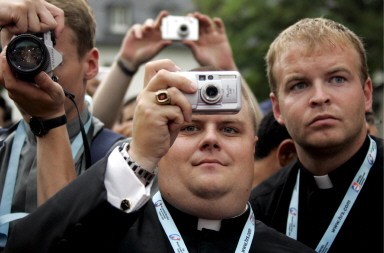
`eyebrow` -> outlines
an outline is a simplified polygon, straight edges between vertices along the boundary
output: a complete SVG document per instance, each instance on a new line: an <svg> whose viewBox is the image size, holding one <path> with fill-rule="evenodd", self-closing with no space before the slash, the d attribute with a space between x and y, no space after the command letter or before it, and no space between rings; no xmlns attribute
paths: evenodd
<svg viewBox="0 0 384 253"><path fill-rule="evenodd" d="M293 81L297 81L304 80L306 79L305 75L294 73L288 77L284 83L285 84L287 84ZM330 75L341 72L344 72L348 74L351 74L351 70L350 72L347 68L340 66L336 66L338 67L331 68L328 72L327 70L326 75Z"/></svg>
<svg viewBox="0 0 384 253"><path fill-rule="evenodd" d="M329 71L325 72L328 74L326 75L330 75L340 72L344 72L348 74L351 74L351 70L350 72L347 68L343 67L333 67L335 68L331 68Z"/></svg>
<svg viewBox="0 0 384 253"><path fill-rule="evenodd" d="M297 80L301 80L306 79L304 75L298 74L292 74L294 75L290 75L286 80L284 83L287 84L293 81Z"/></svg>

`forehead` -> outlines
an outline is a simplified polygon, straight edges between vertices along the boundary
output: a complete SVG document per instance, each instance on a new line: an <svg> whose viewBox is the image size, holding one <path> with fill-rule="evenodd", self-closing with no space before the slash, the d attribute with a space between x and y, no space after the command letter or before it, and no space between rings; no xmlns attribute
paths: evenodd
<svg viewBox="0 0 384 253"><path fill-rule="evenodd" d="M276 77L282 78L285 74L299 72L301 73L310 72L314 69L319 71L323 68L327 71L334 69L346 69L353 73L358 73L360 64L358 53L352 47L338 46L339 47L331 46L316 46L315 48L300 44L289 44L277 57L273 70Z"/></svg>

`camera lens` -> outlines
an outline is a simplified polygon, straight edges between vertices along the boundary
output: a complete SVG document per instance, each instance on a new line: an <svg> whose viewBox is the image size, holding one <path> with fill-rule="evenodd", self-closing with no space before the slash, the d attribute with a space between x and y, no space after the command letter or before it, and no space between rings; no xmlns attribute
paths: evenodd
<svg viewBox="0 0 384 253"><path fill-rule="evenodd" d="M206 93L209 98L213 98L217 96L218 92L218 90L215 86L211 86L206 89Z"/></svg>
<svg viewBox="0 0 384 253"><path fill-rule="evenodd" d="M178 30L178 33L180 37L184 37L188 36L189 32L189 29L187 24L181 24Z"/></svg>
<svg viewBox="0 0 384 253"><path fill-rule="evenodd" d="M221 89L218 85L214 84L207 84L206 86L202 87L201 92L201 97L204 102L208 104L214 104L220 101L222 97L222 91Z"/></svg>
<svg viewBox="0 0 384 253"><path fill-rule="evenodd" d="M49 54L45 45L44 44L43 39L31 34L21 34L14 38L9 44L6 53L6 58L11 69L18 77L20 79L28 81L33 81L34 76L41 71L46 70L49 64Z"/></svg>

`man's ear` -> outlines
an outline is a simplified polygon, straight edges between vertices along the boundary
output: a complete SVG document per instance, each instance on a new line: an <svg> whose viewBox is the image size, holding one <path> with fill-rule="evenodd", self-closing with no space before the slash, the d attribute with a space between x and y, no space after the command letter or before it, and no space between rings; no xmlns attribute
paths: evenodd
<svg viewBox="0 0 384 253"><path fill-rule="evenodd" d="M365 112L370 111L372 110L372 106L373 98L372 99L373 86L372 81L369 77L365 82L363 88L365 99Z"/></svg>
<svg viewBox="0 0 384 253"><path fill-rule="evenodd" d="M87 80L89 80L93 78L98 74L99 68L99 63L98 65L99 57L99 51L95 48L93 48L85 55L86 59L84 63L85 64L86 64L85 74L84 78Z"/></svg>
<svg viewBox="0 0 384 253"><path fill-rule="evenodd" d="M277 149L277 157L279 161L279 164L283 167L289 164L297 158L296 151L294 144L295 143L291 140L293 139L284 139L279 145Z"/></svg>
<svg viewBox="0 0 384 253"><path fill-rule="evenodd" d="M269 96L272 103L272 108L274 116L277 122L283 125L284 125L284 121L281 114L279 103L278 99L275 93L271 92Z"/></svg>

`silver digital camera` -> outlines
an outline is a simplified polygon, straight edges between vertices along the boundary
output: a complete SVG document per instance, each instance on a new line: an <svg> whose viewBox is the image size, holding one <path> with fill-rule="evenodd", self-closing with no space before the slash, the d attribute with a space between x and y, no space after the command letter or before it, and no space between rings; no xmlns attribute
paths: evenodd
<svg viewBox="0 0 384 253"><path fill-rule="evenodd" d="M27 33L18 35L13 38L8 45L6 52L6 58L11 69L19 79L30 82L34 82L34 78L39 72L44 71L50 75L53 80L58 79L53 74L54 69L62 63L62 56L58 51L54 49L55 43L54 33L49 32L45 32L47 33L31 34Z"/></svg>
<svg viewBox="0 0 384 253"><path fill-rule="evenodd" d="M198 90L195 94L184 94L192 106L193 113L206 114L236 113L241 110L241 77L238 71L191 71L187 72L177 72L182 76L186 77L197 84Z"/></svg>
<svg viewBox="0 0 384 253"><path fill-rule="evenodd" d="M162 34L162 38L166 40L198 40L199 36L199 24L197 19L193 17L187 16L170 16L163 17L162 22L161 30Z"/></svg>

